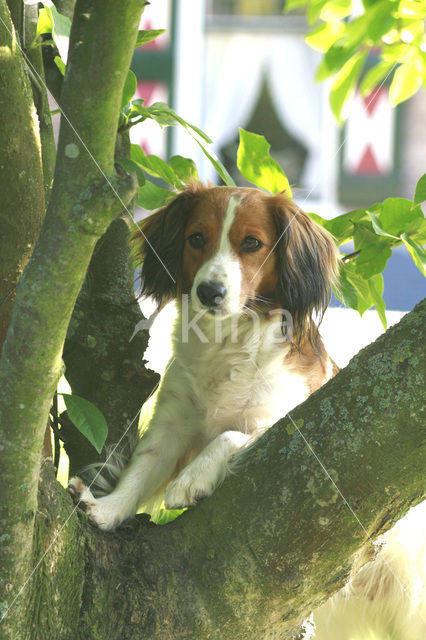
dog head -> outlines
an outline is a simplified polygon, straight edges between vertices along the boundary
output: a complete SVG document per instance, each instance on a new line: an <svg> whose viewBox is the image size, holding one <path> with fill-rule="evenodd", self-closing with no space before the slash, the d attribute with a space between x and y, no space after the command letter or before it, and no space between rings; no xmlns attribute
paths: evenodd
<svg viewBox="0 0 426 640"><path fill-rule="evenodd" d="M329 302L332 284L337 278L338 263L336 247L330 235L306 215L284 194L270 196L256 189L232 187L208 187L195 183L154 214L140 223L140 230L132 235L141 264L143 295L154 297L159 306L185 293L190 295L191 305L195 311L205 310L211 314L222 318L241 313L249 306L265 313L274 309L284 309L292 315L295 335L310 337L313 330L312 318L315 313L321 317Z"/></svg>

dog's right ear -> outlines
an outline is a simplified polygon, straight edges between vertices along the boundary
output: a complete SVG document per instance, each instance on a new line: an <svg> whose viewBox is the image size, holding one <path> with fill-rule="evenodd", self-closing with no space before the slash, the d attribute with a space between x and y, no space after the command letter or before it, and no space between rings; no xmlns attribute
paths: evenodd
<svg viewBox="0 0 426 640"><path fill-rule="evenodd" d="M189 215L198 202L199 194L203 189L202 185L197 184L190 187L176 196L166 205L140 222L130 236L132 254L141 273L141 288L143 297L153 297L160 307L176 297L181 292L182 262L185 230Z"/></svg>

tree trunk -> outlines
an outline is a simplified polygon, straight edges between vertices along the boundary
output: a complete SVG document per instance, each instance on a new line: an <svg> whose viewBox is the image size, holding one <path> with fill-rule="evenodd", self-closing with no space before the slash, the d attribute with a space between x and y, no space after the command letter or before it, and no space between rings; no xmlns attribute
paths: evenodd
<svg viewBox="0 0 426 640"><path fill-rule="evenodd" d="M88 525L85 514L72 508L71 500L53 478L49 463L45 466L40 488L33 561L36 568L26 589L31 595L24 638L106 640L143 638L157 640L216 640L290 639L306 615L345 583L354 558L364 563L372 551L372 541L421 499L425 458L419 446L424 425L426 300L395 326L353 359L335 378L279 422L242 456L237 470L214 495L166 526L154 526L142 515L114 533L104 533Z"/></svg>
<svg viewBox="0 0 426 640"><path fill-rule="evenodd" d="M145 368L143 357L148 343L148 331L139 331L134 335L135 327L144 319L134 295L134 269L130 255L129 234L130 216L126 211L121 218L112 222L107 232L97 243L84 284L79 294L68 331L63 354L66 370L66 377L74 393L90 401L101 410L108 424L108 433L106 445L117 443L125 431L132 442L137 438L139 410L159 382L159 375ZM69 475L76 475L83 466L101 459L93 447L87 447L87 440L66 417L61 416L61 433L69 460ZM117 158L130 157L130 144L128 133L118 134L115 154Z"/></svg>
<svg viewBox="0 0 426 640"><path fill-rule="evenodd" d="M37 114L34 106L28 70L20 49L20 40L11 21L8 5L2 0L0 4L0 145L1 152L0 171L0 349L4 341L10 322L17 286L23 270L31 254L40 231L45 211L41 150ZM11 5L19 25L20 17L21 3L15 2Z"/></svg>
<svg viewBox="0 0 426 640"><path fill-rule="evenodd" d="M131 339L136 326L143 318L133 292L134 287L133 272L129 263L129 227L126 219L122 218L113 222L106 233L97 244L84 285L79 295L68 332L64 353L66 368L66 377L74 393L89 400L101 410L107 421L108 427L107 445L117 443L124 432L131 424L129 436L137 434L139 410L158 383L159 375L144 367L143 354L146 350L148 338L147 331L140 331ZM93 447L87 446L87 441L70 422L66 421L61 429L65 447L70 460L70 476L75 474L85 465L101 459Z"/></svg>
<svg viewBox="0 0 426 640"><path fill-rule="evenodd" d="M2 534L0 549L0 565L2 569L0 592L8 595L7 602L16 597L29 571L41 453L50 403L62 370L62 349L76 299L83 282L96 242L134 196L136 185L132 178L118 176L114 171L114 152L123 87L133 52L144 0L128 0L124 5L113 0L77 0L71 34L68 68L62 89L61 103L67 117L62 119L53 187L44 223L34 251L19 284L11 320L0 363L0 420L1 428L0 527ZM1 625L6 638L24 637L23 618L28 604L24 593L17 598L12 616L7 615ZM0 48L6 64L17 64L16 74L20 79L22 61L15 56L16 46L7 35L5 46ZM16 213L24 196L22 186L11 206L11 212ZM6 24L11 24L5 1L0 0L0 14ZM43 197L43 179L40 174L37 185ZM27 126L29 120L24 112L20 127ZM25 144L21 143L16 153L26 153Z"/></svg>

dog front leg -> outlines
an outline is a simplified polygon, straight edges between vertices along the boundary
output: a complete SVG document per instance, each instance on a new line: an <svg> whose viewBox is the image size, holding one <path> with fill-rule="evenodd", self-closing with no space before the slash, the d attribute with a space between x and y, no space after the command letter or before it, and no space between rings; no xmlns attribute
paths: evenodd
<svg viewBox="0 0 426 640"><path fill-rule="evenodd" d="M166 491L165 500L166 509L175 509L193 505L201 498L211 495L215 489L224 479L228 470L228 462L233 455L250 441L251 437L247 434L237 431L229 430L221 434L211 441L191 463L185 467Z"/></svg>
<svg viewBox="0 0 426 640"><path fill-rule="evenodd" d="M74 500L85 510L91 521L104 530L114 529L127 519L135 515L139 507L149 499L170 480L185 449L185 443L177 437L175 428L153 425L149 429L136 448L127 467L122 473L116 486L110 494L99 498L95 498L89 488L78 477L70 479L69 488Z"/></svg>

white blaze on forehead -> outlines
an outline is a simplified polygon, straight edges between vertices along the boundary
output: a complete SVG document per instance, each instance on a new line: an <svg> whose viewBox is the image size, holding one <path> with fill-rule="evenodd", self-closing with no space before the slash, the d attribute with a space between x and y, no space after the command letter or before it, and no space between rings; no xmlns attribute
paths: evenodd
<svg viewBox="0 0 426 640"><path fill-rule="evenodd" d="M191 294L196 301L197 286L204 281L212 281L220 284L225 287L226 293L221 308L224 313L235 313L240 311L240 298L242 277L240 263L237 255L233 250L229 237L230 230L235 220L236 210L240 202L240 198L235 194L230 197L224 218L217 252L201 267L196 276L193 285L193 290Z"/></svg>
<svg viewBox="0 0 426 640"><path fill-rule="evenodd" d="M220 241L218 251L219 254L231 251L231 244L229 240L229 233L233 223L235 219L235 214L237 207L239 203L239 199L237 195L232 195L229 200L228 206L224 218Z"/></svg>

